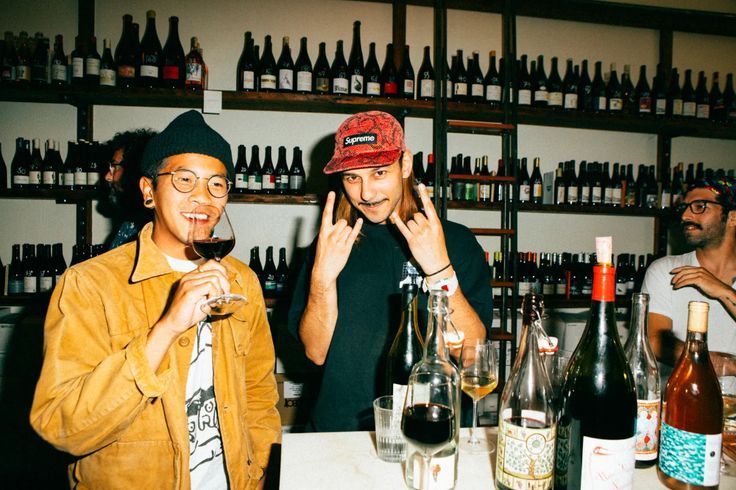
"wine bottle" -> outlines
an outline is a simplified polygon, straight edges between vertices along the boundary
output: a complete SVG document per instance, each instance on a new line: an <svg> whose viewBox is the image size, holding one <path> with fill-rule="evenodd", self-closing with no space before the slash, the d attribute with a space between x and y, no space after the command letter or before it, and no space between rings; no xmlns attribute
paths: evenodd
<svg viewBox="0 0 736 490"><path fill-rule="evenodd" d="M471 102L480 103L484 100L484 79L480 68L479 55L478 51L473 51L472 58L469 58L468 65L468 78L470 97Z"/></svg>
<svg viewBox="0 0 736 490"><path fill-rule="evenodd" d="M294 92L294 65L291 53L288 36L284 36L282 39L282 50L277 63L278 77L278 90L281 92Z"/></svg>
<svg viewBox="0 0 736 490"><path fill-rule="evenodd" d="M364 79L365 83L365 94L369 96L381 96L381 71L378 64L375 49L375 43L371 42L369 45L369 56L365 68L365 75Z"/></svg>
<svg viewBox="0 0 736 490"><path fill-rule="evenodd" d="M36 254L38 258L38 292L42 293L46 292L50 292L53 287L54 273L51 265L50 246L48 245L38 244Z"/></svg>
<svg viewBox="0 0 736 490"><path fill-rule="evenodd" d="M29 169L30 157L26 157L26 148L24 138L20 137L16 139L16 148L14 156L11 162L11 188L20 189L28 188L30 184Z"/></svg>
<svg viewBox="0 0 736 490"><path fill-rule="evenodd" d="M78 140L77 145L77 150L75 154L75 158L72 162L74 170L74 188L79 189L84 189L87 185L87 164L86 160L87 142L83 140Z"/></svg>
<svg viewBox="0 0 736 490"><path fill-rule="evenodd" d="M178 27L179 23L179 18L172 15L169 19L169 31L167 39L163 49L163 55L162 86L172 88L181 88L184 86L185 74L185 54L180 40Z"/></svg>
<svg viewBox="0 0 736 490"><path fill-rule="evenodd" d="M677 118L683 116L683 99L682 92L679 81L679 76L677 68L672 68L670 82L667 94L667 107L666 114L670 117Z"/></svg>
<svg viewBox="0 0 736 490"><path fill-rule="evenodd" d="M592 81L591 80L588 73L588 60L583 60L582 65L580 79L578 86L579 93L578 102L580 109L584 111L593 111L594 106Z"/></svg>
<svg viewBox="0 0 736 490"><path fill-rule="evenodd" d="M591 202L590 189L588 177L587 172L587 162L584 160L580 162L578 174L577 187L578 185L578 204L589 205Z"/></svg>
<svg viewBox="0 0 736 490"><path fill-rule="evenodd" d="M723 402L719 382L709 356L707 340L709 304L705 302L691 301L688 305L688 325L685 346L667 383L662 406L662 421L660 437L660 453L657 471L659 479L669 489L715 489L719 486L723 419Z"/></svg>
<svg viewBox="0 0 736 490"><path fill-rule="evenodd" d="M519 202L524 203L530 202L531 198L531 192L530 177L528 172L527 163L527 158L523 157L521 160L518 167L519 169L518 184L519 188Z"/></svg>
<svg viewBox="0 0 736 490"><path fill-rule="evenodd" d="M725 102L723 94L720 89L719 84L719 72L713 72L713 80L709 97L710 101L710 118L715 121L725 122L727 118Z"/></svg>
<svg viewBox="0 0 736 490"><path fill-rule="evenodd" d="M326 94L330 93L330 66L327 59L326 52L326 44L322 41L319 45L319 53L314 67L315 87L315 92L319 94Z"/></svg>
<svg viewBox="0 0 736 490"><path fill-rule="evenodd" d="M49 40L43 37L42 32L37 32L35 35L35 47L31 64L31 81L34 85L41 86L46 85L49 81L49 74L48 70L49 60Z"/></svg>
<svg viewBox="0 0 736 490"><path fill-rule="evenodd" d="M398 78L394 61L393 50L393 44L389 43L386 49L386 55L383 66L381 70L381 92L384 97L398 97Z"/></svg>
<svg viewBox="0 0 736 490"><path fill-rule="evenodd" d="M63 49L63 35L55 35L54 51L51 60L51 67L50 72L52 85L65 85L68 83L67 78L67 59Z"/></svg>
<svg viewBox="0 0 736 490"><path fill-rule="evenodd" d="M696 117L697 105L694 89L692 83L692 70L688 69L685 72L685 78L682 91L683 105L683 117Z"/></svg>
<svg viewBox="0 0 736 490"><path fill-rule="evenodd" d="M161 45L156 30L156 12L150 9L147 13L146 28L141 42L140 75L139 79L142 86L151 88L160 86L161 82L161 69L163 62L163 57Z"/></svg>
<svg viewBox="0 0 736 490"><path fill-rule="evenodd" d="M86 50L84 64L84 80L86 85L90 87L96 87L100 85L100 79L101 57L98 52L97 47L97 39L94 35L89 38L88 50Z"/></svg>
<svg viewBox="0 0 736 490"><path fill-rule="evenodd" d="M244 43L242 52L237 65L236 82L236 90L241 91L248 92L256 90L256 63L252 35L250 31L246 31L244 35Z"/></svg>
<svg viewBox="0 0 736 490"><path fill-rule="evenodd" d="M263 291L264 298L271 299L276 297L276 268L273 256L273 246L268 246L266 250L266 260L263 269L264 284ZM270 146L267 149L267 155L269 154Z"/></svg>
<svg viewBox="0 0 736 490"><path fill-rule="evenodd" d="M660 62L657 66L657 70L652 89L652 100L653 112L657 117L662 118L667 115L667 88L663 66Z"/></svg>
<svg viewBox="0 0 736 490"><path fill-rule="evenodd" d="M24 31L20 31L18 39L18 46L15 61L15 82L20 85L26 85L30 83L31 75L31 55L29 46L28 33Z"/></svg>
<svg viewBox="0 0 736 490"><path fill-rule="evenodd" d="M555 485L557 489L580 489L584 490L608 487L633 488L637 407L635 385L618 335L615 318L615 268L612 264L612 242L610 237L597 237L596 242L596 256L599 263L593 267L593 287L590 317L579 343L568 365L561 395L562 403L558 425Z"/></svg>
<svg viewBox="0 0 736 490"><path fill-rule="evenodd" d="M486 203L491 201L492 195L492 190L491 183L486 180L482 180L479 184L478 197L480 202ZM487 177L491 175L488 166L488 156L484 155L482 159L482 163L480 173L481 176ZM430 153L430 157L434 158ZM431 178L435 177L432 174Z"/></svg>
<svg viewBox="0 0 736 490"><path fill-rule="evenodd" d="M608 110L612 113L620 113L623 109L623 91L617 75L615 63L611 63L610 70L610 76L606 92L608 100Z"/></svg>
<svg viewBox="0 0 736 490"><path fill-rule="evenodd" d="M275 194L275 170L272 161L272 155L271 146L266 146L265 151L264 162L261 171L261 189L263 194Z"/></svg>
<svg viewBox="0 0 736 490"><path fill-rule="evenodd" d="M292 163L289 172L289 194L296 195L303 195L304 192L306 176L302 161L301 149L298 146L293 149Z"/></svg>
<svg viewBox="0 0 736 490"><path fill-rule="evenodd" d="M286 148L283 146L279 146L278 151L277 165L274 172L275 176L275 193L281 195L288 194L289 186L289 168L286 162Z"/></svg>
<svg viewBox="0 0 736 490"><path fill-rule="evenodd" d="M736 93L734 92L733 75L732 73L727 74L726 83L724 90L724 101L726 112L727 122L731 124L736 123Z"/></svg>
<svg viewBox="0 0 736 490"><path fill-rule="evenodd" d="M38 272L34 246L31 244L23 244L23 257L22 261L23 267L23 294L34 294L38 292Z"/></svg>
<svg viewBox="0 0 736 490"><path fill-rule="evenodd" d="M624 200L624 207L633 207L637 206L637 187L634 180L633 173L633 164L629 164L626 166L625 187L625 194L622 196Z"/></svg>
<svg viewBox="0 0 736 490"><path fill-rule="evenodd" d="M463 102L467 100L469 91L468 88L468 79L466 70L464 64L463 50L457 50L454 66L452 69L453 77L453 100L457 102Z"/></svg>
<svg viewBox="0 0 736 490"><path fill-rule="evenodd" d="M557 414L554 406L552 385L540 354L540 340L546 337L542 328L543 298L536 294L526 294L523 301L523 322L520 345L515 361L499 403L499 424L495 478L497 488L504 490L522 488L549 489L553 488L553 477Z"/></svg>
<svg viewBox="0 0 736 490"><path fill-rule="evenodd" d="M406 283L402 285L401 302L402 310L400 324L389 350L386 366L385 394L393 394L395 400L404 400L408 380L414 365L418 363L422 357L422 339L418 315L418 288L416 284Z"/></svg>
<svg viewBox="0 0 736 490"><path fill-rule="evenodd" d="M485 87L485 100L489 103L491 107L499 107L502 101L502 90L503 86L502 81L496 66L496 53L493 49L489 54L489 67L484 81Z"/></svg>
<svg viewBox="0 0 736 490"><path fill-rule="evenodd" d="M563 103L563 107L565 110L574 111L578 110L578 77L575 75L575 71L573 67L573 60L569 57L566 62L566 67L565 76L563 80L564 99Z"/></svg>
<svg viewBox="0 0 736 490"><path fill-rule="evenodd" d="M289 270L286 260L286 249L282 246L279 250L279 262L276 271L276 297L282 297L286 295L288 286Z"/></svg>
<svg viewBox="0 0 736 490"><path fill-rule="evenodd" d="M602 62L598 61L595 64L595 73L591 88L593 101L593 111L598 112L602 112L606 110L607 106L606 85L602 76Z"/></svg>
<svg viewBox="0 0 736 490"><path fill-rule="evenodd" d="M85 70L85 52L83 44L78 35L75 39L75 47L71 54L71 64L72 68L71 73L71 84L73 85L80 86L84 84Z"/></svg>
<svg viewBox="0 0 736 490"><path fill-rule="evenodd" d="M103 39L103 53L100 64L100 78L99 82L100 86L109 87L115 87L117 82L117 68L113 59L109 41L107 39Z"/></svg>
<svg viewBox="0 0 736 490"><path fill-rule="evenodd" d="M255 273L259 280L262 289L264 289L264 274L263 268L261 264L259 251L259 247L256 246L250 249L250 260L248 265L251 270Z"/></svg>
<svg viewBox="0 0 736 490"><path fill-rule="evenodd" d="M351 49L348 63L349 85L349 94L364 95L364 77L365 69L364 65L360 34L361 21L355 21L353 25L353 36Z"/></svg>
<svg viewBox="0 0 736 490"><path fill-rule="evenodd" d="M52 249L52 256L54 275L54 284L58 283L63 273L67 267L66 262L63 255L63 249L61 243L54 243Z"/></svg>
<svg viewBox="0 0 736 490"><path fill-rule="evenodd" d="M43 168L43 162L40 150L40 141L37 137L32 140L32 150L28 172L29 182L28 187L32 189L38 189L41 187L41 183Z"/></svg>
<svg viewBox="0 0 736 490"><path fill-rule="evenodd" d="M409 46L405 45L404 47L402 63L398 73L399 84L401 92L401 97L405 99L414 99L415 95L415 89L414 85L415 73L410 58Z"/></svg>
<svg viewBox="0 0 736 490"><path fill-rule="evenodd" d="M547 77L544 68L544 60L542 55L538 55L536 70L531 69L534 74L534 81L532 89L533 91L533 105L537 107L547 107L549 102L549 94L547 84Z"/></svg>
<svg viewBox="0 0 736 490"><path fill-rule="evenodd" d="M313 67L308 52L306 37L302 37L300 41L300 50L295 64L296 80L296 91L300 93L310 93L314 91L313 82Z"/></svg>
<svg viewBox="0 0 736 490"><path fill-rule="evenodd" d="M116 47L114 60L117 67L117 72L118 84L124 88L129 88L134 86L138 71L139 62L135 47L138 42L134 37L135 35L133 27L132 16L126 13L123 17L123 25L121 37Z"/></svg>
<svg viewBox="0 0 736 490"><path fill-rule="evenodd" d="M342 40L338 40L336 47L335 57L332 64L330 72L331 80L331 94L344 95L349 93L349 88L348 67L344 56Z"/></svg>
<svg viewBox="0 0 736 490"><path fill-rule="evenodd" d="M640 115L647 115L652 113L652 100L650 88L646 74L646 66L641 64L639 78L636 88L636 97L638 109L637 113Z"/></svg>
<svg viewBox="0 0 736 490"><path fill-rule="evenodd" d="M192 37L190 43L190 51L185 58L185 72L184 85L185 89L194 91L203 90L206 86L206 77L207 69L201 53L201 49L197 37Z"/></svg>
<svg viewBox="0 0 736 490"><path fill-rule="evenodd" d="M23 269L23 265L21 261L20 250L20 245L15 243L12 247L12 259L8 267L8 276L7 291L9 295L18 295L23 294L23 284L24 280Z"/></svg>
<svg viewBox="0 0 736 490"><path fill-rule="evenodd" d="M247 188L247 192L253 194L260 194L262 191L262 184L261 169L258 145L252 145L251 160L247 172L247 177L248 181Z"/></svg>
<svg viewBox="0 0 736 490"><path fill-rule="evenodd" d="M710 119L710 98L707 89L706 79L704 71L700 71L695 94L696 108L696 113L695 117L699 119Z"/></svg>
<svg viewBox="0 0 736 490"><path fill-rule="evenodd" d="M567 173L567 177L565 180L566 189L565 190L566 199L566 203L574 205L579 204L580 200L579 188L578 183L578 179L575 172L575 161L570 161L567 165L568 168Z"/></svg>
<svg viewBox="0 0 736 490"><path fill-rule="evenodd" d="M4 38L5 48L2 53L2 64L0 74L0 78L3 83L15 82L15 74L16 60L17 56L13 34L10 30L4 33Z"/></svg>
<svg viewBox="0 0 736 490"><path fill-rule="evenodd" d="M551 68L548 80L548 88L549 96L548 107L555 109L559 109L563 107L563 86L558 69L558 57L551 57Z"/></svg>
<svg viewBox="0 0 736 490"><path fill-rule="evenodd" d="M630 65L625 64L621 80L623 99L623 111L632 114L636 114L638 110L638 102L636 99L636 91L633 84L630 69Z"/></svg>
<svg viewBox="0 0 736 490"><path fill-rule="evenodd" d="M634 293L632 300L632 306L628 337L624 349L632 373L637 396L636 452L636 467L649 467L656 463L658 451L658 433L661 395L658 365L648 338L648 311L649 295L642 293Z"/></svg>
<svg viewBox="0 0 736 490"><path fill-rule="evenodd" d="M271 46L271 36L267 34L263 47L263 54L259 63L258 64L258 87L263 92L275 92L277 85L277 80L278 72L276 69L276 61L273 56L273 50Z"/></svg>
<svg viewBox="0 0 736 490"><path fill-rule="evenodd" d="M431 61L430 50L430 46L425 46L424 51L423 60L418 73L417 80L418 91L417 98L420 100L430 100L434 98L434 83L435 73Z"/></svg>
<svg viewBox="0 0 736 490"><path fill-rule="evenodd" d="M8 171L6 163L2 155L2 146L0 142L0 191L8 188L8 183L7 179Z"/></svg>
<svg viewBox="0 0 736 490"><path fill-rule="evenodd" d="M247 170L246 151L245 145L238 145L238 154L234 170L234 176L235 180L233 193L246 193L248 188Z"/></svg>
<svg viewBox="0 0 736 490"><path fill-rule="evenodd" d="M516 89L516 93L518 97L518 104L521 106L529 106L532 102L532 81L526 66L526 54L521 55L519 75L519 84Z"/></svg>

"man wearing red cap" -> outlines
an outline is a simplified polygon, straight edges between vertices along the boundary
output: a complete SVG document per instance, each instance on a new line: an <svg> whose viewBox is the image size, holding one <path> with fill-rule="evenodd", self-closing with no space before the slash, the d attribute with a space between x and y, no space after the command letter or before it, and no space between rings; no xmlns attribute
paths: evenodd
<svg viewBox="0 0 736 490"><path fill-rule="evenodd" d="M339 173L341 184L339 198L332 191L328 194L318 237L299 276L289 316L289 329L303 341L307 357L323 368L322 382L311 417L312 428L321 432L372 429L372 400L383 392L384 359L399 322L400 285L408 280L425 285L426 289L442 288L448 292L454 323L467 340L485 337L492 320L492 296L489 276L482 249L468 229L458 224L440 220L423 185L419 185L415 196L411 154L405 146L403 129L395 118L386 113L374 111L350 116L336 132L334 155L323 170L328 174ZM421 294L419 308L426 326L426 294Z"/></svg>

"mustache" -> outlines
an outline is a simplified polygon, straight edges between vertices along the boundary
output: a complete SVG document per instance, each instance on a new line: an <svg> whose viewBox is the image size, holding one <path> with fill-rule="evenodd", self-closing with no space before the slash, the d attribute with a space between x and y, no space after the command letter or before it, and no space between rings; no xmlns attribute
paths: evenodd
<svg viewBox="0 0 736 490"><path fill-rule="evenodd" d="M692 226L698 229L702 229L702 227L698 224L694 222L690 221L683 221L680 226L684 229L684 228L688 226Z"/></svg>

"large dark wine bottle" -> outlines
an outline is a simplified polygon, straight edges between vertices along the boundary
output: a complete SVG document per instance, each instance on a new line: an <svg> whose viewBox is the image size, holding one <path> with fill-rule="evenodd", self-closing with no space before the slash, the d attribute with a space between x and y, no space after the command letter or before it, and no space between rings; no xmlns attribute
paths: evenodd
<svg viewBox="0 0 736 490"><path fill-rule="evenodd" d="M719 381L709 357L707 338L709 305L705 302L691 301L689 306L686 344L667 384L663 401L659 464L657 470L660 481L670 489L717 489L719 485L723 419L723 403Z"/></svg>
<svg viewBox="0 0 736 490"><path fill-rule="evenodd" d="M282 195L288 194L289 186L289 168L286 162L286 147L279 145L278 152L277 164L274 171L275 177L275 193Z"/></svg>
<svg viewBox="0 0 736 490"><path fill-rule="evenodd" d="M392 394L396 400L404 398L409 376L413 367L422 357L422 343L421 332L418 319L418 287L414 284L407 284L402 285L401 303L402 311L400 325L389 350L386 367L386 374L385 393Z"/></svg>
<svg viewBox="0 0 736 490"><path fill-rule="evenodd" d="M141 42L140 75L140 82L143 87L156 87L160 86L161 80L161 70L163 63L162 47L157 34L155 21L156 19L156 14L154 10L148 10L147 15L146 29Z"/></svg>
<svg viewBox="0 0 736 490"><path fill-rule="evenodd" d="M326 54L326 43L322 42L319 45L319 53L314 68L315 88L315 92L319 94L328 94L330 91L330 66Z"/></svg>
<svg viewBox="0 0 736 490"><path fill-rule="evenodd" d="M602 488L633 488L637 405L636 393L631 373L617 331L615 316L615 268L612 264L612 242L610 237L597 237L596 242L596 255L598 262L593 271L592 305L589 319L580 341L568 365L561 394L562 404L558 425L555 488L590 490Z"/></svg>
<svg viewBox="0 0 736 490"><path fill-rule="evenodd" d="M420 100L430 100L434 98L434 83L435 73L432 65L430 53L430 46L425 46L424 51L423 60L418 72L417 79L417 91L418 89L417 98Z"/></svg>
<svg viewBox="0 0 736 490"><path fill-rule="evenodd" d="M334 59L331 68L331 93L337 95L345 95L349 93L349 81L348 66L344 56L343 44L343 40L338 40Z"/></svg>
<svg viewBox="0 0 736 490"><path fill-rule="evenodd" d="M398 97L398 77L394 60L393 51L393 44L389 43L386 49L386 55L381 72L381 91L383 96L388 97Z"/></svg>
<svg viewBox="0 0 736 490"><path fill-rule="evenodd" d="M234 170L234 175L235 179L233 193L243 193L247 192L247 186L248 182L247 177L247 171L246 150L245 145L240 144L238 148L237 158Z"/></svg>
<svg viewBox="0 0 736 490"><path fill-rule="evenodd" d="M276 268L273 256L273 246L268 246L266 250L266 261L263 270L264 284L263 293L265 299L276 298ZM271 148L268 146L267 150Z"/></svg>
<svg viewBox="0 0 736 490"><path fill-rule="evenodd" d="M259 63L259 87L261 91L267 91L272 92L277 90L277 80L278 72L276 66L276 62L272 50L271 35L265 35L264 50Z"/></svg>
<svg viewBox="0 0 736 490"><path fill-rule="evenodd" d="M302 161L301 151L299 147L294 147L293 152L292 163L289 172L289 194L296 195L303 195L305 192L305 186L306 176Z"/></svg>
<svg viewBox="0 0 736 490"><path fill-rule="evenodd" d="M247 193L259 194L262 193L262 184L261 169L258 144L252 146L251 160L247 172Z"/></svg>
<svg viewBox="0 0 736 490"><path fill-rule="evenodd" d="M134 40L133 20L130 14L123 15L123 25L121 37L116 47L115 52L114 60L117 67L117 81L119 86L126 88L134 87L139 64L136 51L137 40Z"/></svg>
<svg viewBox="0 0 736 490"><path fill-rule="evenodd" d="M637 113L641 115L648 115L652 113L652 99L651 92L646 73L646 65L641 65L639 77L636 87L636 98L638 106L638 110Z"/></svg>
<svg viewBox="0 0 736 490"><path fill-rule="evenodd" d="M282 40L282 50L277 63L278 75L278 90L281 92L294 92L294 65L291 53L288 36L284 36Z"/></svg>
<svg viewBox="0 0 736 490"><path fill-rule="evenodd" d="M296 91L302 93L311 93L313 90L313 67L308 52L306 37L302 37L300 41L300 48L294 68L296 79Z"/></svg>
<svg viewBox="0 0 736 490"><path fill-rule="evenodd" d="M489 54L489 67L484 81L485 89L485 100L493 107L499 107L502 101L502 88L503 90L502 75L498 71L496 67L496 53L493 49Z"/></svg>
<svg viewBox="0 0 736 490"><path fill-rule="evenodd" d="M701 119L710 119L710 97L707 88L707 81L704 70L699 72L698 82L695 93L696 111L696 118Z"/></svg>
<svg viewBox="0 0 736 490"><path fill-rule="evenodd" d="M266 146L265 151L264 162L261 171L261 189L263 194L275 194L275 169L272 160L272 151L271 146Z"/></svg>
<svg viewBox="0 0 736 490"><path fill-rule="evenodd" d="M115 87L117 78L116 73L117 68L113 59L109 41L107 39L103 39L103 53L100 65L100 86L111 87Z"/></svg>
<svg viewBox="0 0 736 490"><path fill-rule="evenodd" d="M405 44L404 48L402 62L398 74L400 94L402 98L409 99L414 99L415 93L415 85L414 87L415 79L414 80L415 74L410 58L409 46Z"/></svg>
<svg viewBox="0 0 736 490"><path fill-rule="evenodd" d="M185 70L185 54L180 40L178 28L179 20L176 16L169 17L169 31L167 39L163 49L163 65L162 82L163 86L173 88L181 88L184 86Z"/></svg>
<svg viewBox="0 0 736 490"><path fill-rule="evenodd" d="M242 52L237 65L236 82L236 90L241 91L254 91L256 88L256 62L251 31L246 31L244 35L244 43Z"/></svg>
<svg viewBox="0 0 736 490"><path fill-rule="evenodd" d="M381 71L377 61L375 49L375 43L371 42L369 45L369 56L366 63L364 80L366 89L365 94L369 96L381 96Z"/></svg>
<svg viewBox="0 0 736 490"><path fill-rule="evenodd" d="M353 25L353 36L351 50L348 63L349 85L349 94L361 95L365 93L364 80L364 73L365 69L361 44L360 31L361 21L355 21Z"/></svg>

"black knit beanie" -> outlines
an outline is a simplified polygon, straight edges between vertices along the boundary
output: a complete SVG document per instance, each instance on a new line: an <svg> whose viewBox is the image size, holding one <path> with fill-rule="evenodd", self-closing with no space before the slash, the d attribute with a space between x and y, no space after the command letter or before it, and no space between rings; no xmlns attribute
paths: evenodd
<svg viewBox="0 0 736 490"><path fill-rule="evenodd" d="M219 160L225 165L229 179L233 180L234 170L230 145L224 138L207 124L201 114L195 110L190 110L176 117L164 130L149 141L142 156L141 167L143 175L154 178L158 172L162 160L170 156L187 153L195 153L210 156Z"/></svg>

